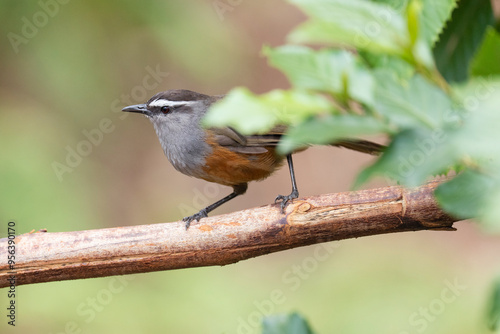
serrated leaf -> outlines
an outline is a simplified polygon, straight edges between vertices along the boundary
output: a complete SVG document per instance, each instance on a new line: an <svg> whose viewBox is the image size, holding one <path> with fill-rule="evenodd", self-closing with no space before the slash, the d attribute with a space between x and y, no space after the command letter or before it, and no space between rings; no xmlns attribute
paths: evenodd
<svg viewBox="0 0 500 334"><path fill-rule="evenodd" d="M292 90L288 91L276 90L260 95L255 95L245 88L235 88L224 99L214 104L204 118L203 125L209 127L216 127L231 126L244 134L248 134L263 133L269 130L277 124L295 124L313 115L332 110L331 104L325 97L312 93Z"/></svg>
<svg viewBox="0 0 500 334"><path fill-rule="evenodd" d="M419 32L418 36L424 40L429 46L433 46L437 41L440 34L445 26L446 22L450 19L452 11L456 6L456 0L420 0L422 4L422 10L419 16L420 17ZM403 15L408 6L413 1L407 0L371 0L374 2L388 5L402 15Z"/></svg>
<svg viewBox="0 0 500 334"><path fill-rule="evenodd" d="M405 130L396 135L381 157L372 165L367 168L360 173L355 183L355 188L357 188L374 176L381 176L389 180L397 181L404 185L411 187L420 185L426 181L430 176L444 173L457 158L456 153L452 145L446 145L449 141L449 136L445 131L438 129L433 131L426 129L418 130Z"/></svg>
<svg viewBox="0 0 500 334"><path fill-rule="evenodd" d="M464 171L451 181L442 186L436 193L443 208L455 216L463 218L477 217L489 231L500 231L500 211L497 206L500 199L500 133L495 126L500 123L500 81L480 79L470 82L466 85L453 86L454 96L461 96L460 104L442 115L443 121L434 129L423 127L413 127L396 135L380 159L374 164L363 171L357 178L356 187L374 175L382 175L408 186L416 186L422 184L427 177L445 172L452 166L460 166ZM437 106L441 103L434 97Z"/></svg>
<svg viewBox="0 0 500 334"><path fill-rule="evenodd" d="M389 71L378 71L375 75L376 82L375 95L375 110L387 118L401 128L414 128L418 126L430 129L435 129L442 125L446 115L452 108L452 104L450 98L440 89L419 75L416 75L407 82L398 81Z"/></svg>
<svg viewBox="0 0 500 334"><path fill-rule="evenodd" d="M312 19L294 30L289 36L290 40L296 42L339 44L343 44L378 53L386 53L409 56L407 51L410 44L405 21L401 15L389 6L360 0L289 0L306 12Z"/></svg>
<svg viewBox="0 0 500 334"><path fill-rule="evenodd" d="M287 45L275 49L265 48L264 53L268 58L270 64L285 73L289 80L296 88L303 89L311 89L330 93L342 99L349 98L365 103L369 105L373 104L373 79L371 75L356 58L352 53L342 50L337 50L325 49L317 51L303 46L297 46Z"/></svg>
<svg viewBox="0 0 500 334"><path fill-rule="evenodd" d="M433 46L437 42L439 35L445 26L446 22L450 19L452 11L456 6L456 0L421 0L423 7L420 17L419 35L429 46ZM409 3L411 3L410 0L374 0L374 2L387 4L402 14L403 14Z"/></svg>
<svg viewBox="0 0 500 334"><path fill-rule="evenodd" d="M313 332L306 320L302 317L296 313L282 315L268 316L263 319L263 327L262 334L313 334Z"/></svg>
<svg viewBox="0 0 500 334"><path fill-rule="evenodd" d="M500 199L500 148L498 144L500 140L500 133L497 128L497 124L500 124L500 114L499 110L500 100L500 80L489 80L480 79L472 81L465 85L453 87L455 94L461 97L461 102L466 109L468 113L461 115L464 124L455 130L450 136L449 142L453 143L457 155L455 161L465 163L467 170L439 188L436 194L443 208L456 216L465 218L474 217L478 218L489 231L496 232L500 231L500 211L497 204Z"/></svg>
<svg viewBox="0 0 500 334"><path fill-rule="evenodd" d="M281 141L277 151L283 154L287 154L300 147L312 144L331 144L340 139L355 138L362 135L371 135L383 133L390 131L389 126L381 121L369 116L362 116L350 114L340 115L325 115L310 119L290 129Z"/></svg>
<svg viewBox="0 0 500 334"><path fill-rule="evenodd" d="M467 80L469 64L483 38L487 26L494 24L494 18L490 0L461 0L457 8L453 11L451 21L449 21L434 49L434 55L437 67L445 79L449 82L458 82Z"/></svg>
<svg viewBox="0 0 500 334"><path fill-rule="evenodd" d="M470 71L471 76L479 76L500 75L500 34L492 27L488 27L485 34L484 38L477 52L471 62Z"/></svg>
<svg viewBox="0 0 500 334"><path fill-rule="evenodd" d="M438 40L439 35L443 31L446 22L450 19L452 11L456 6L456 0L422 0L423 4L423 10L420 19L421 34L420 35L426 42L429 46L433 46Z"/></svg>

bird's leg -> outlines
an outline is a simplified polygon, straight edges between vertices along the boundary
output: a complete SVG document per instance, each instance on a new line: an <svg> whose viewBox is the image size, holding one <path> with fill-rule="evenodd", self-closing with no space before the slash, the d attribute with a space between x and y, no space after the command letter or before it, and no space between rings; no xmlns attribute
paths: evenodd
<svg viewBox="0 0 500 334"><path fill-rule="evenodd" d="M240 184L233 187L233 192L225 197L201 210L197 213L191 216L186 217L182 218L185 223L186 230L189 228L190 224L193 220L199 221L200 219L208 216L208 213L212 211L223 204L236 197L245 193L247 189L247 183Z"/></svg>
<svg viewBox="0 0 500 334"><path fill-rule="evenodd" d="M281 200L281 213L284 213L284 211L289 202L293 200L294 199L298 198L299 194L297 187L295 178L293 165L292 156L290 153L288 156L287 154L287 160L291 178L292 186L292 192L288 195L286 196L282 195L278 195L275 200L275 204L276 203Z"/></svg>

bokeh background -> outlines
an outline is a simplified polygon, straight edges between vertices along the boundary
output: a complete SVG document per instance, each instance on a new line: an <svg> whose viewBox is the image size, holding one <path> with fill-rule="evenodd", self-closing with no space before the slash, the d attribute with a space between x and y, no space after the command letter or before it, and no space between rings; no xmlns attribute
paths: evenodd
<svg viewBox="0 0 500 334"><path fill-rule="evenodd" d="M120 109L129 104L142 103L159 90L181 88L211 94L221 94L237 86L246 86L258 93L289 86L283 75L268 66L260 51L263 45L284 45L287 32L306 17L283 0L253 1L135 1L131 0L87 1L0 1L0 219L0 236L6 237L7 221L15 221L18 234L47 227L50 232L79 230L174 221L229 193L230 189L193 179L176 172L165 158L151 125L143 116L120 114ZM261 314L297 311L304 315L318 333L487 333L484 318L492 281L500 271L500 237L485 234L472 222L460 222L457 232L424 232L377 236L301 248L244 261L230 266L179 270L126 276L39 284L18 287L18 313L16 329L7 326L6 311L0 311L0 332L47 333L258 333ZM373 159L341 149L316 147L297 155L294 162L301 196L349 190L356 174ZM291 187L286 167L267 180L250 185L248 193L217 210L217 214L270 203L277 193L287 193ZM85 150L86 156L69 158L72 166L66 162L70 150ZM7 308L6 289L0 290L0 310ZM94 133L95 144L85 146L86 133ZM106 122L108 132L94 132ZM385 186L384 179L366 187Z"/></svg>

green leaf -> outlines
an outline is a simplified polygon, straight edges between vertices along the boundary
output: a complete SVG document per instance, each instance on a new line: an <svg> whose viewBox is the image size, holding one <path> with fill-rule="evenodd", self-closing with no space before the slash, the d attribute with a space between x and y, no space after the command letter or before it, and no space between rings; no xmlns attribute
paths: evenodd
<svg viewBox="0 0 500 334"><path fill-rule="evenodd" d="M490 0L462 0L458 3L458 7L453 11L451 20L447 25L435 46L434 50L434 56L436 60L436 64L443 77L449 82L457 82L467 80L469 64L483 38L487 26L494 24L494 18Z"/></svg>
<svg viewBox="0 0 500 334"><path fill-rule="evenodd" d="M204 118L203 123L204 126L213 127L231 126L244 134L248 134L263 133L269 130L277 124L296 124L309 117L327 111L332 111L333 109L330 102L324 97L316 94L292 90L288 91L278 90L274 90L270 92L259 96L252 93L247 88L235 88L224 99L214 104Z"/></svg>
<svg viewBox="0 0 500 334"><path fill-rule="evenodd" d="M442 208L456 217L463 219L476 218L481 222L481 226L488 232L493 233L500 233L500 210L498 204L500 200L500 178L497 174L493 175L481 170L468 169L436 189L435 195ZM500 169L496 168L496 174Z"/></svg>
<svg viewBox="0 0 500 334"><path fill-rule="evenodd" d="M479 76L500 75L500 35L493 27L488 27L486 31L485 36L480 47L478 51L471 62L470 71L471 76Z"/></svg>
<svg viewBox="0 0 500 334"><path fill-rule="evenodd" d="M422 0L423 4L423 10L420 17L421 36L429 46L433 46L437 41L440 33L442 32L446 22L450 19L452 11L456 6L456 0Z"/></svg>
<svg viewBox="0 0 500 334"><path fill-rule="evenodd" d="M363 135L371 135L389 132L389 126L372 117L349 114L341 115L325 115L310 119L294 127L290 128L288 132L281 141L279 147L279 152L283 154L287 154L300 147L312 144L330 144L340 139L345 139L354 138Z"/></svg>
<svg viewBox="0 0 500 334"><path fill-rule="evenodd" d="M383 69L390 73L399 80L409 80L415 73L415 68L410 64L395 56L388 55L382 54L375 54L363 51L362 50L359 54L371 68L378 69L376 68Z"/></svg>
<svg viewBox="0 0 500 334"><path fill-rule="evenodd" d="M387 179L396 181L410 187L418 186L425 182L431 176L446 173L453 162L457 159L456 152L451 145L446 145L449 141L449 136L445 131L438 129L432 131L427 129L422 129L418 130L406 130L401 132L394 137L391 143L380 158L372 165L361 172L355 182L354 187L357 188L371 178L375 176L382 176Z"/></svg>
<svg viewBox="0 0 500 334"><path fill-rule="evenodd" d="M427 45L432 46L435 44L446 23L450 18L453 10L456 6L456 0L420 0L423 6L422 11L420 14L419 33L420 38L425 41ZM415 2L408 0L371 0L378 3L384 3L390 6L403 15L409 3Z"/></svg>
<svg viewBox="0 0 500 334"><path fill-rule="evenodd" d="M500 216L500 206L497 204L500 203L500 180L496 178L492 187L491 191L485 201L483 213L479 216L483 227L489 232L499 234L500 232L500 222L499 224Z"/></svg>
<svg viewBox="0 0 500 334"><path fill-rule="evenodd" d="M263 327L262 334L313 334L313 332L306 320L297 313L291 313L282 315L268 316L263 319Z"/></svg>
<svg viewBox="0 0 500 334"><path fill-rule="evenodd" d="M375 110L392 121L393 123L402 128L411 128L422 127L433 129L442 125L446 115L452 108L452 104L450 98L440 89L419 75L416 75L407 82L398 81L389 71L378 71L375 75L376 80L375 97Z"/></svg>
<svg viewBox="0 0 500 334"><path fill-rule="evenodd" d="M493 286L493 290L491 296L489 308L487 316L488 318L488 326L491 330L496 332L500 330L500 279L497 279Z"/></svg>
<svg viewBox="0 0 500 334"><path fill-rule="evenodd" d="M500 124L500 77L487 80L483 78L479 78L471 80L465 84L453 86L453 90L456 95L460 97L459 103L466 109L466 113L460 116L464 119L462 126L452 139L460 150L462 155L466 156L478 163L481 162L482 168L489 173L495 173L496 165L500 159L500 133L495 125Z"/></svg>
<svg viewBox="0 0 500 334"><path fill-rule="evenodd" d="M376 53L385 53L410 56L408 52L410 41L405 20L397 11L386 5L360 0L289 0L308 14L312 19L294 30L289 36L290 41L302 43L314 43L343 44Z"/></svg>
<svg viewBox="0 0 500 334"><path fill-rule="evenodd" d="M269 48L264 48L264 53L268 58L270 64L285 73L289 80L296 88L303 89L311 89L330 93L342 99L351 98L369 105L373 104L373 79L370 73L358 60L356 56L349 52L342 50L337 50L325 49L317 51L311 49L303 46L297 46L287 45L275 49Z"/></svg>
<svg viewBox="0 0 500 334"><path fill-rule="evenodd" d="M457 216L463 218L476 217L482 222L484 227L493 232L500 232L500 212L498 205L500 198L500 148L498 144L500 140L500 133L495 125L500 123L500 114L499 110L500 100L500 79L494 80L480 79L469 81L467 84L453 87L455 94L461 97L461 102L468 113L461 115L463 125L452 132L449 137L450 147L454 149L456 153L455 161L463 163L468 169L441 187L436 192L437 197L444 209Z"/></svg>
<svg viewBox="0 0 500 334"><path fill-rule="evenodd" d="M409 0L370 0L373 2L378 3L385 4L391 7L396 10L400 13L403 13L406 8L408 4Z"/></svg>
<svg viewBox="0 0 500 334"><path fill-rule="evenodd" d="M408 186L416 186L422 184L428 176L444 173L451 167L456 166L466 170L437 190L436 194L443 208L455 216L463 218L477 217L490 231L500 231L500 211L497 206L500 199L500 133L493 124L500 124L500 114L499 110L500 100L500 79L496 80L477 79L466 84L452 87L455 96L459 96L458 105L453 107L428 93L437 106L450 107L447 112L441 114L442 120L434 129L423 127L413 127L401 132L394 137L391 143L379 160L365 170L359 175L355 185L359 185L375 175L382 175ZM424 91L413 86L412 91Z"/></svg>
<svg viewBox="0 0 500 334"><path fill-rule="evenodd" d="M467 170L437 188L435 192L436 197L443 209L462 219L466 219L480 216L482 212L481 209L488 193L492 190L493 185L490 178L483 174L471 170Z"/></svg>

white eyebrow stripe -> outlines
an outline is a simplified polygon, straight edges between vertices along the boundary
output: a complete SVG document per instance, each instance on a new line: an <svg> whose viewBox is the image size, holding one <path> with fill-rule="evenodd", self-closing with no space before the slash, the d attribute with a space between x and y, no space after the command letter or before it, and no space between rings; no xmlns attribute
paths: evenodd
<svg viewBox="0 0 500 334"><path fill-rule="evenodd" d="M158 107L167 106L171 106L188 105L193 103L193 101L172 101L165 99L159 99L152 101L149 105L149 106Z"/></svg>

